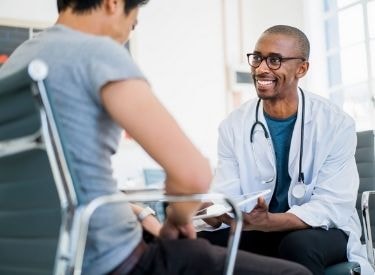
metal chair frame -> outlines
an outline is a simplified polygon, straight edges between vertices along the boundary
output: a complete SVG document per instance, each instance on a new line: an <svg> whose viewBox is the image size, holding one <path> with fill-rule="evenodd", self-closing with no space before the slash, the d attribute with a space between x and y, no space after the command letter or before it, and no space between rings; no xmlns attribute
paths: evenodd
<svg viewBox="0 0 375 275"><path fill-rule="evenodd" d="M35 100L40 117L40 128L34 134L11 140L0 141L0 157L30 150L38 149L46 151L61 205L61 222L59 238L59 243L57 249L53 274L72 274L77 275L81 274L87 234L91 216L99 207L110 204L125 202L139 202L162 201L174 202L191 201L224 201L232 207L235 219L228 244L228 251L226 262L225 274L232 275L242 227L242 214L232 200L220 194L198 194L186 196L178 196L166 195L160 192L156 193L144 193L124 194L120 193L96 198L86 205L80 205L75 190L73 179L68 167L62 144L44 82L48 75L48 67L42 60L33 60L27 67L16 73L18 78L23 80L18 85L29 86ZM19 86L9 88L19 89Z"/></svg>

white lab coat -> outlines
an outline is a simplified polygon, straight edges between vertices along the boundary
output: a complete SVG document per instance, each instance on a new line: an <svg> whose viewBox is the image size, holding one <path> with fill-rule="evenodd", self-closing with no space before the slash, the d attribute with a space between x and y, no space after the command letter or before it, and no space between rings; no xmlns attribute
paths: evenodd
<svg viewBox="0 0 375 275"><path fill-rule="evenodd" d="M298 114L293 133L289 157L289 172L291 179L291 185L289 189L288 198L290 208L289 212L294 214L310 226L326 228L338 227L349 235L347 253L349 261L358 261L361 266L362 274L366 275L375 274L367 260L365 247L360 243L360 237L361 231L359 218L355 208L359 179L354 156L356 145L356 135L354 121L337 107L325 99L305 91L305 113L303 155L302 168L307 186L307 191L303 199L297 199L292 196L291 192L298 179L298 173L301 124L301 103L298 108ZM218 155L219 161L215 174L213 190L227 194L239 195L269 188L274 191L275 180L269 183L262 183L262 179L275 178L272 163L274 163L274 152L271 141L271 150L264 136L264 132L257 125L254 135L254 147L259 169L255 166L255 161L250 141L250 129L255 121L256 99L243 104L239 109L232 112L221 124L219 130ZM261 122L267 127L263 112L263 107L261 102L258 115ZM265 198L268 204L272 196L272 192ZM243 211L250 211L249 206L243 206ZM301 102L301 93L299 92L299 102Z"/></svg>

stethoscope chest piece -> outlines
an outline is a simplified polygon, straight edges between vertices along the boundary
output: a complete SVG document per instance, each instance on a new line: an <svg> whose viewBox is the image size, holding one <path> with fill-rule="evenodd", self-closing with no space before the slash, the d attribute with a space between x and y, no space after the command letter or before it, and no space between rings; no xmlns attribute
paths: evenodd
<svg viewBox="0 0 375 275"><path fill-rule="evenodd" d="M306 192L306 185L302 183L299 182L293 187L292 194L295 198L300 199L304 197Z"/></svg>

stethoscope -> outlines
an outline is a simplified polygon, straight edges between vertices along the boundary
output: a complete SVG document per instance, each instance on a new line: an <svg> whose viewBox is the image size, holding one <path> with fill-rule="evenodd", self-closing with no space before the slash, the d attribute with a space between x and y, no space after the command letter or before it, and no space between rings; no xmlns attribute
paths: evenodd
<svg viewBox="0 0 375 275"><path fill-rule="evenodd" d="M304 182L304 174L302 171L303 147L304 131L305 106L305 98L303 90L300 88L298 89L301 91L302 103L302 110L301 125L300 148L299 162L298 181L294 186L292 190L292 194L295 198L299 199L303 198L306 192L306 186ZM261 100L260 98L257 102L255 116L255 121L251 128L250 135L250 141L255 162L255 165L260 175L261 175L258 160L255 153L254 142L254 138L253 138L256 126L259 125L263 130L265 138L266 138L271 155L274 155L272 147L270 135L265 126L258 118L259 107ZM273 176L260 182L264 183L269 183L275 180L277 171L276 170L276 161L274 158L274 162L271 164L273 169Z"/></svg>

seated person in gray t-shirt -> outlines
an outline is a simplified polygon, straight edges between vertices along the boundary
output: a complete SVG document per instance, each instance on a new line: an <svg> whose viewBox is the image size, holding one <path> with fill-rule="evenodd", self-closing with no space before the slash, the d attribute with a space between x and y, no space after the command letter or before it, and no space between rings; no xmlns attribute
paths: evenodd
<svg viewBox="0 0 375 275"><path fill-rule="evenodd" d="M18 48L0 70L0 75L11 73L35 58L41 58L48 64L50 71L46 84L65 142L65 149L72 163L72 170L80 186L79 190L84 204L99 196L118 192L112 173L110 157L116 151L121 129L125 129L166 171L166 193L171 194L184 194L203 193L208 191L211 175L209 164L186 137L170 115L154 96L147 81L123 45L137 21L138 7L148 1L142 0L58 0L59 16L56 24L33 39L26 42ZM167 218L161 230L159 240L147 245L142 243L142 229L129 204L103 207L94 214L90 227L85 253L83 274L222 274L225 262L226 249L210 245L207 241L196 239L196 234L190 218L200 205L196 203L170 204L167 213ZM234 274L310 274L307 270L299 265L280 260L268 258L239 251Z"/></svg>

